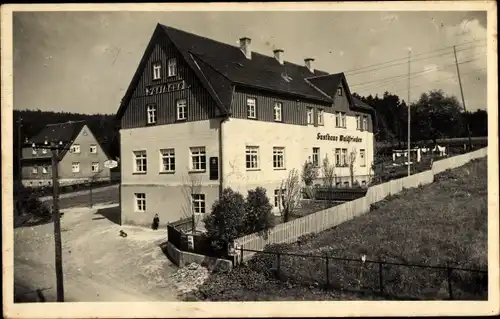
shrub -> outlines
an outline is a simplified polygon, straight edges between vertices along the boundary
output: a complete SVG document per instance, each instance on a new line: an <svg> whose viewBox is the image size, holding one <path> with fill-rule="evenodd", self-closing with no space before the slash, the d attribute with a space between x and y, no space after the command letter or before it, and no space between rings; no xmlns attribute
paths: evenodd
<svg viewBox="0 0 500 319"><path fill-rule="evenodd" d="M229 188L227 188L222 191L220 198L213 204L211 214L205 216L203 220L205 224L207 235L211 240L213 246L218 249L222 249L227 242L228 244L244 234L245 202L244 198L240 193L236 192Z"/></svg>
<svg viewBox="0 0 500 319"><path fill-rule="evenodd" d="M307 186L311 186L318 175L318 168L314 166L312 162L308 161L306 161L303 166L302 177L303 183Z"/></svg>
<svg viewBox="0 0 500 319"><path fill-rule="evenodd" d="M25 187L22 185L16 185L14 189L15 216L19 216L22 215L35 217L42 220L47 221L51 219L52 215L50 209L39 200L37 192Z"/></svg>
<svg viewBox="0 0 500 319"><path fill-rule="evenodd" d="M272 205L271 205L265 189L261 187L258 187L254 190L249 190L245 205L245 234L260 233L267 233L275 224L275 220L272 211Z"/></svg>

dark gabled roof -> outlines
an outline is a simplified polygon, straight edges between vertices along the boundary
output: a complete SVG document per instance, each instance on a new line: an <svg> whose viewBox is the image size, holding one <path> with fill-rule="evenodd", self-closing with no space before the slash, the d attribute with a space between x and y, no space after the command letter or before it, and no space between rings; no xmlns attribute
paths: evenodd
<svg viewBox="0 0 500 319"><path fill-rule="evenodd" d="M238 47L163 25L158 24L125 95L117 113L117 119L121 118L125 107L128 103L139 80L146 63L152 50L155 37L167 36L172 42L184 58L186 62L196 74L204 86L217 104L221 115L231 114L231 103L234 86L250 87L280 93L301 97L321 102L332 103L340 81L346 81L343 73L331 74L316 69L312 74L306 66L287 62L282 65L273 57L254 52L252 54L251 59L247 59Z"/></svg>
<svg viewBox="0 0 500 319"><path fill-rule="evenodd" d="M45 125L47 126L35 136L29 139L26 144L28 146L33 143L38 144L44 144L46 140L48 143L52 142L57 143L62 142L61 148L63 149L59 153L59 159L62 159L72 144L74 140L78 135L86 124L86 121L70 121L68 122ZM101 145L101 148L108 158L108 152ZM50 157L49 152L46 157ZM88 126L86 127L90 130ZM96 140L97 144L99 142Z"/></svg>
<svg viewBox="0 0 500 319"><path fill-rule="evenodd" d="M180 51L188 51L204 61L234 84L254 87L272 91L286 93L324 101L330 101L328 99L313 88L304 80L307 77L327 74L328 73L317 70L312 74L305 65L299 65L291 63L285 61L283 65L279 64L275 58L252 51L251 59L247 59L241 51L239 47L234 46L180 30L168 26L160 25L165 32L176 45ZM282 77L286 75L293 80L287 81Z"/></svg>

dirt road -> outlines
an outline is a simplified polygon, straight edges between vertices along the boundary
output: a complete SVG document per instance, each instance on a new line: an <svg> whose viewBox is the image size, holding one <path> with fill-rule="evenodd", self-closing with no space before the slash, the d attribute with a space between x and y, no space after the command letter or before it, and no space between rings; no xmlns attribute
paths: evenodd
<svg viewBox="0 0 500 319"><path fill-rule="evenodd" d="M169 301L176 300L176 291L169 277L178 269L167 259L158 245L165 240L166 230L155 231L131 226L122 227L111 221L118 212L119 207L115 205L101 206L101 209L75 208L65 210L61 223L62 230L65 300L90 302L95 301ZM56 285L54 265L54 248L53 225L50 223L28 228L16 228L14 236L14 279L16 296L26 301L56 301ZM119 236L120 228L129 235L125 238Z"/></svg>
<svg viewBox="0 0 500 319"><path fill-rule="evenodd" d="M73 207L90 207L90 203L91 199L89 193L82 193L67 197L61 197L59 201L60 208L63 209ZM96 191L92 193L92 201L93 205L96 205L106 203L119 203L119 187L114 188L109 188L105 190L100 191ZM52 200L51 199L43 201L48 206L52 205Z"/></svg>

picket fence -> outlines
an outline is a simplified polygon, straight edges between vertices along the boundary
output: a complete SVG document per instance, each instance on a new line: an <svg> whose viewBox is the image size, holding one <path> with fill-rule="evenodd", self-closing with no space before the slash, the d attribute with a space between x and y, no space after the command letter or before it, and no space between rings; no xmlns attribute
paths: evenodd
<svg viewBox="0 0 500 319"><path fill-rule="evenodd" d="M324 210L276 226L264 237L256 233L244 236L234 241L238 246L250 250L263 250L266 245L274 243L293 243L301 236L322 231L338 225L370 211L371 204L378 202L390 195L397 194L403 190L429 184L434 181L434 176L449 169L455 168L464 165L474 159L485 157L487 154L487 148L483 148L472 152L456 156L433 162L432 169L430 170L370 187L364 197ZM243 256L240 256L244 261L248 260L255 252L247 251L243 251Z"/></svg>

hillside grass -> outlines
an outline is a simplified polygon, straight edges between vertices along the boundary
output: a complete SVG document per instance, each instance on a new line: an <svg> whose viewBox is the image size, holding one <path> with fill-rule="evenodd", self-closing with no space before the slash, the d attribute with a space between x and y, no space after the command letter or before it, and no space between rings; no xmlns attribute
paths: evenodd
<svg viewBox="0 0 500 319"><path fill-rule="evenodd" d="M366 259L392 262L459 267L487 270L487 162L485 158L473 161L462 167L444 172L435 177L435 182L429 185L404 191L373 205L371 212L323 232L305 237L293 244L282 244L269 248L276 251L360 259L362 255L366 255ZM325 290L326 276L326 259L281 256L278 274L275 255L257 254L243 267L238 267L228 274L214 273L197 292L183 296L187 300L343 300L370 299L441 300L449 298L447 271L396 266L384 266L383 271L384 294L375 293L379 288L379 270L377 264L364 264L329 260L329 289ZM487 276L459 271L454 271L451 276L453 299L468 299L487 300Z"/></svg>

